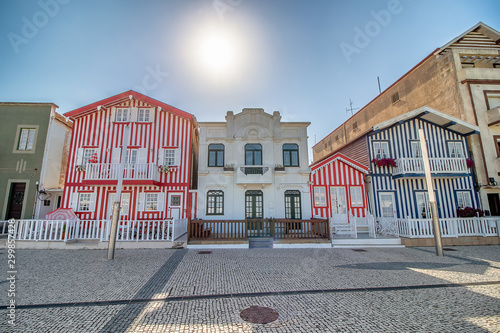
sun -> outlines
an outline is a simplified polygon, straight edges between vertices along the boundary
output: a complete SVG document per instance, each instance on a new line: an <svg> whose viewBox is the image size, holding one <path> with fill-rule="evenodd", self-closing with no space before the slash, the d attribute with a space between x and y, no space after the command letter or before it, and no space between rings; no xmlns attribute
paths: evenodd
<svg viewBox="0 0 500 333"><path fill-rule="evenodd" d="M238 44L235 38L229 33L219 30L214 30L212 31L208 31L201 36L199 42L197 53L201 68L209 74L219 78L228 76L233 73L236 69L239 57L238 52Z"/></svg>

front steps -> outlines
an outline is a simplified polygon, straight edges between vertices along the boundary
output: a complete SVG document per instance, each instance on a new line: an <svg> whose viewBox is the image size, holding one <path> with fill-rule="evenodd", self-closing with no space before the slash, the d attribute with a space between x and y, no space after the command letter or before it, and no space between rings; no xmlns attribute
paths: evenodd
<svg viewBox="0 0 500 333"><path fill-rule="evenodd" d="M249 247L250 249L255 248L273 248L273 241L271 237L251 237L253 238L248 238L249 243Z"/></svg>
<svg viewBox="0 0 500 333"><path fill-rule="evenodd" d="M399 248L403 248L406 246L402 244L401 239L393 237L378 236L378 238L372 238L367 235L369 234L362 233L358 233L356 239L352 238L344 237L332 237L332 248L359 248L376 247Z"/></svg>

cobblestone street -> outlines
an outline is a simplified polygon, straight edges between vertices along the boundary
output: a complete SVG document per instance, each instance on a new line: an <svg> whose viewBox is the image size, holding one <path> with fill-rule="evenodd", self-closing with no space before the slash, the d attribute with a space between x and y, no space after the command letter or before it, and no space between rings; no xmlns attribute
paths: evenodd
<svg viewBox="0 0 500 333"><path fill-rule="evenodd" d="M7 323L8 290L6 249L0 250L4 278L0 279L1 332L16 332L500 332L500 246L468 246L445 251L445 257L436 257L433 248L401 248L397 249L369 248L365 252L346 249L288 249L214 250L205 254L197 250L118 250L114 261L106 262L106 251L98 250L20 250L16 252L16 327ZM267 324L255 324L242 320L240 312L252 306L269 307L278 313L278 319Z"/></svg>

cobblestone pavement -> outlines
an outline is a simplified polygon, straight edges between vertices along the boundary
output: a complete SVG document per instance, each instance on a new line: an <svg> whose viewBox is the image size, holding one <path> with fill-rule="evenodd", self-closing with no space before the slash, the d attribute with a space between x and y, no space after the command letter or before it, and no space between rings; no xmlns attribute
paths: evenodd
<svg viewBox="0 0 500 333"><path fill-rule="evenodd" d="M368 248L365 253L346 249L288 249L214 250L209 254L200 254L198 250L118 250L114 261L106 261L106 250L19 250L16 254L16 326L9 325L5 307L8 303L7 260L6 250L0 250L0 258L4 272L0 279L0 332L263 332L500 332L500 246L463 246L445 252L445 257L436 257L433 248ZM253 305L272 308L279 313L278 319L268 324L252 324L241 319L240 312Z"/></svg>

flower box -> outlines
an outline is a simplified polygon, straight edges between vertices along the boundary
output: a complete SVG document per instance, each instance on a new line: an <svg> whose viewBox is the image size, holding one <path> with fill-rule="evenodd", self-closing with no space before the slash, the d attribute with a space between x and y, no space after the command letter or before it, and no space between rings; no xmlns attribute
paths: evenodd
<svg viewBox="0 0 500 333"><path fill-rule="evenodd" d="M391 167L395 167L397 166L396 161L394 158L384 158L380 159L373 159L371 162L375 164L376 166L381 167L386 166Z"/></svg>

